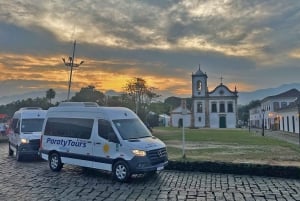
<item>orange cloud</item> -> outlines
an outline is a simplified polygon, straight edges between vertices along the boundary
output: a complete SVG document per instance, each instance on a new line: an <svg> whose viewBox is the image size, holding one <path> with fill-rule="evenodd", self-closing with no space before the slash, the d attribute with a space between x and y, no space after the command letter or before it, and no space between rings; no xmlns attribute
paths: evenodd
<svg viewBox="0 0 300 201"><path fill-rule="evenodd" d="M100 61L83 58L86 62L78 68L73 70L71 91L78 91L83 87L90 85L95 86L97 90L104 91L109 90L113 90L121 92L124 91L124 87L128 81L135 77L141 77L146 80L148 86L156 88L155 92L159 94L167 92L179 96L191 96L191 76L183 76L183 78L173 77L169 75L156 75L141 71L142 68L136 67L139 65L137 61L106 60ZM59 55L53 55L49 57L38 57L30 55L19 55L5 54L0 56L0 69L2 73L0 75L0 80L16 80L37 81L42 84L35 86L30 85L27 89L52 88L56 90L67 90L70 74L70 68L65 66L61 60ZM228 83L227 85L232 91L236 85L238 90L239 91L248 91L254 89L254 87L245 83ZM212 90L219 84L209 83L209 90ZM128 67L118 68L116 73L115 68L121 64ZM184 74L188 75L185 71L180 70L179 74L184 75ZM153 64L154 66L160 64Z"/></svg>

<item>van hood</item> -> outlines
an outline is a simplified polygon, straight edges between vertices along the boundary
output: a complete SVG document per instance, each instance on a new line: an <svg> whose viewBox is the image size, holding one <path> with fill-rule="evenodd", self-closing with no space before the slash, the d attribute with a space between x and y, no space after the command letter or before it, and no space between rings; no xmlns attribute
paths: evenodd
<svg viewBox="0 0 300 201"><path fill-rule="evenodd" d="M24 138L31 140L36 139L40 139L41 137L41 132L22 132L21 137Z"/></svg>
<svg viewBox="0 0 300 201"><path fill-rule="evenodd" d="M133 149L137 149L146 151L163 148L166 147L164 143L159 139L153 136L151 137L135 139L126 140L126 146L128 146Z"/></svg>

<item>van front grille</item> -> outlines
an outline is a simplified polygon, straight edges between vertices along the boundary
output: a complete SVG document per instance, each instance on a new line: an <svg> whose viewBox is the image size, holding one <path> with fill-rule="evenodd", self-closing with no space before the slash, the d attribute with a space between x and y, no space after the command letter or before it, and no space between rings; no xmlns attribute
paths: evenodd
<svg viewBox="0 0 300 201"><path fill-rule="evenodd" d="M147 156L150 160L152 165L154 165L165 162L166 160L167 162L167 153L166 148L160 148L162 149L158 149L147 151Z"/></svg>
<svg viewBox="0 0 300 201"><path fill-rule="evenodd" d="M29 145L31 146L33 150L38 150L40 145L40 139L34 139L29 141Z"/></svg>

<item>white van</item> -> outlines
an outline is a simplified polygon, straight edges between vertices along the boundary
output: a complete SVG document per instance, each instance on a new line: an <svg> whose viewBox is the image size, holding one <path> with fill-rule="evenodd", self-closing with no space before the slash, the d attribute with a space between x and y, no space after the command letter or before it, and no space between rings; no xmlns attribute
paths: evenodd
<svg viewBox="0 0 300 201"><path fill-rule="evenodd" d="M163 169L168 163L167 153L165 144L157 138L152 135L147 128L134 112L126 108L120 107L99 107L96 103L82 102L64 102L56 107L49 108L43 127L40 151L42 159L49 160L50 169L54 171L60 171L64 164L70 164L79 166L99 169L112 172L115 179L122 182L127 180L132 174L143 173L153 173Z"/></svg>
<svg viewBox="0 0 300 201"><path fill-rule="evenodd" d="M8 134L9 140L9 155L12 156L15 151L17 161L22 160L23 156L27 155L28 156L39 156L39 148L42 128L47 111L42 109L38 107L25 107L20 109L14 113L10 126L11 130Z"/></svg>

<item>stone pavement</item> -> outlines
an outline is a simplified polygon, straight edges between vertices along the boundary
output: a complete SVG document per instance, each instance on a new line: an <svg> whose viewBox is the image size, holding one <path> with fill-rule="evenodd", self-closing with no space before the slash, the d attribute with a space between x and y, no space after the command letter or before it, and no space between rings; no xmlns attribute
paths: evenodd
<svg viewBox="0 0 300 201"><path fill-rule="evenodd" d="M279 131L266 130L265 129L264 134L266 137L270 137L278 139L284 141L294 144L300 144L299 141L300 141L299 136L298 134L294 133ZM249 130L257 135L262 135L262 129L257 129L253 128Z"/></svg>
<svg viewBox="0 0 300 201"><path fill-rule="evenodd" d="M153 177L145 176L137 176L128 183L120 183L112 180L110 175L97 170L88 169L88 170L73 166L66 165L61 172L52 172L49 168L47 162L43 161L31 160L23 162L17 162L14 157L9 157L7 153L8 149L7 143L0 143L0 200L17 201L17 200L34 201L53 201L68 200L72 201L81 200L105 200L109 201L122 200L136 201L173 200L206 201L293 201L300 200L300 180L239 175L210 173L170 171L165 170Z"/></svg>

